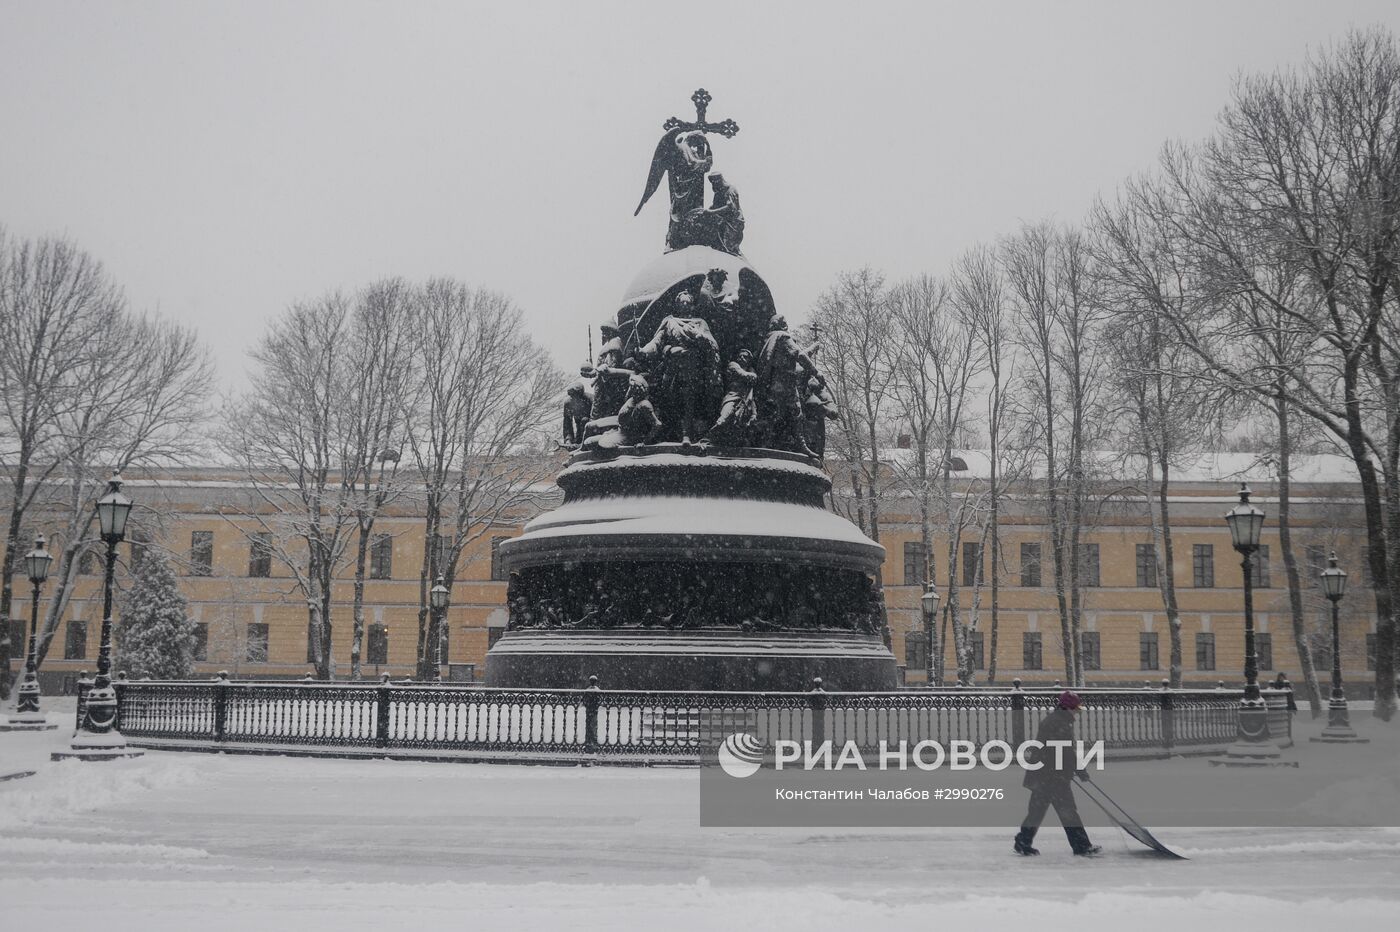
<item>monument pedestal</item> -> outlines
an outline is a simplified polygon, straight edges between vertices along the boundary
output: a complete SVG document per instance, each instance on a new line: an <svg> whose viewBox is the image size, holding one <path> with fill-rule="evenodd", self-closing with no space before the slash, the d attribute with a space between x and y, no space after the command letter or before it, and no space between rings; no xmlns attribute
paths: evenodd
<svg viewBox="0 0 1400 932"><path fill-rule="evenodd" d="M897 687L897 662L883 641L883 602L875 579L884 551L848 521L822 507L830 479L803 456L779 452L660 444L576 455L557 480L566 493L564 504L528 523L522 536L502 544L499 557L511 573L509 629L487 654L486 685L515 688L578 688L594 676L608 689L806 691L819 676L828 690L879 691Z"/></svg>

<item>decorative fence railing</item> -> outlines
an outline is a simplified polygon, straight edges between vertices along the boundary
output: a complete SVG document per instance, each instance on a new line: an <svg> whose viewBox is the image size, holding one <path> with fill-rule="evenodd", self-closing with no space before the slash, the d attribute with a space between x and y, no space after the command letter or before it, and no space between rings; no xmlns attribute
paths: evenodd
<svg viewBox="0 0 1400 932"><path fill-rule="evenodd" d="M614 691L597 688L529 691L443 685L376 683L262 683L221 680L210 682L117 681L118 727L134 745L366 753L394 756L496 756L550 759L689 759L733 731L748 731L763 740L854 741L863 748L924 740L1016 743L1034 735L1039 722L1054 706L1058 690L1003 688L901 690L884 693L807 692L803 693ZM1240 690L1096 689L1079 690L1086 703L1076 726L1077 738L1102 741L1114 756L1157 756L1206 752L1229 745L1236 733ZM1292 745L1289 690L1266 690L1272 736L1281 744Z"/></svg>

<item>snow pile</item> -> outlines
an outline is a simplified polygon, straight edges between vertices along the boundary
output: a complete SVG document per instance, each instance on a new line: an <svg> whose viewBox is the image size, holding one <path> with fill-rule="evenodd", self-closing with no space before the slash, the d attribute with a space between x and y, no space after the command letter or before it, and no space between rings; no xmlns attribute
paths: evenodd
<svg viewBox="0 0 1400 932"><path fill-rule="evenodd" d="M39 776L0 783L0 833L8 832L24 825L59 819L107 808L143 793L195 783L200 777L195 761L175 755L147 756L142 758L97 763L69 760L44 766Z"/></svg>

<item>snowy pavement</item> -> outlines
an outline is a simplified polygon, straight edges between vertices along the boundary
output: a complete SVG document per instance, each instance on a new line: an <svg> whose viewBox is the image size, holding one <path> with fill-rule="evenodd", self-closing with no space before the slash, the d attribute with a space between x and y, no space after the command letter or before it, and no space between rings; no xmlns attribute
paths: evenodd
<svg viewBox="0 0 1400 932"><path fill-rule="evenodd" d="M1161 862L1115 831L1096 830L1105 858L1074 859L1053 824L1041 834L1042 857L1021 860L1010 853L1011 829L703 829L698 826L698 773L692 770L448 764L165 753L114 763L48 762L71 734L71 710L51 713L63 727L48 733L0 734L0 774L35 769L36 776L0 782L0 900L7 928L68 929L99 919L101 929L376 929L433 923L477 929L826 929L920 924L1037 922L1040 929L1290 929L1323 924L1340 931L1392 920L1400 904L1400 829L1161 829L1160 836L1192 860Z"/></svg>

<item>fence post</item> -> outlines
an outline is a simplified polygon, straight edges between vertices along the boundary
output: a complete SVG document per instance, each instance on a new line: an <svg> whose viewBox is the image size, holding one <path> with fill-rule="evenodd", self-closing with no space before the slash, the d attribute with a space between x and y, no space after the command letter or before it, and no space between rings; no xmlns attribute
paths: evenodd
<svg viewBox="0 0 1400 932"><path fill-rule="evenodd" d="M824 691L822 677L813 677L813 689L808 693L812 719L812 747L818 747L826 741L826 729L825 712L827 705L827 697Z"/></svg>
<svg viewBox="0 0 1400 932"><path fill-rule="evenodd" d="M1026 741L1025 702L1025 695L1022 689L1022 681L1019 677L1012 680L1011 703L1011 718L1012 744L1014 748L1018 748Z"/></svg>
<svg viewBox="0 0 1400 932"><path fill-rule="evenodd" d="M387 748L389 740L390 724L390 677L388 673L382 673L377 690L376 725L375 737L376 747L381 748Z"/></svg>
<svg viewBox="0 0 1400 932"><path fill-rule="evenodd" d="M89 671L83 668L80 672L77 684L77 697L75 731L81 730L84 726L86 710L87 698L93 682L89 675Z"/></svg>
<svg viewBox="0 0 1400 932"><path fill-rule="evenodd" d="M585 752L592 753L596 751L598 743L598 717L600 702L598 679L597 675L590 675L589 684L584 693L584 714L585 718L584 745Z"/></svg>
<svg viewBox="0 0 1400 932"><path fill-rule="evenodd" d="M113 720L113 728L120 732L122 728L122 701L124 697L125 687L128 681L128 675L126 671L119 671L112 684L116 706L115 716Z"/></svg>
<svg viewBox="0 0 1400 932"><path fill-rule="evenodd" d="M1175 735L1174 694L1170 689L1170 680L1164 678L1162 682L1160 719L1160 726L1165 751L1168 758L1172 755L1175 742Z"/></svg>
<svg viewBox="0 0 1400 932"><path fill-rule="evenodd" d="M225 740L227 711L227 695L229 687L228 671L219 671L214 688L214 739L217 744Z"/></svg>

